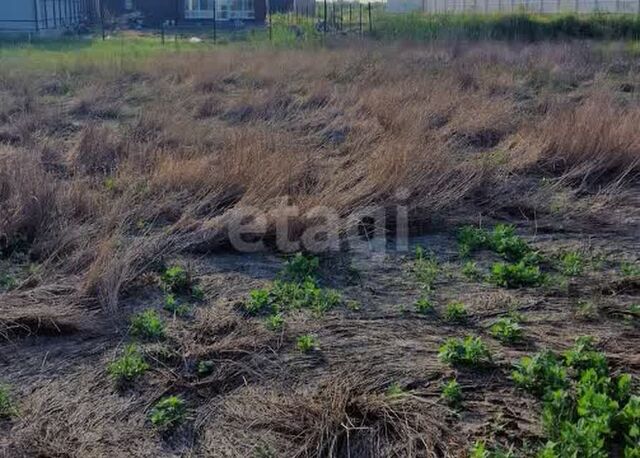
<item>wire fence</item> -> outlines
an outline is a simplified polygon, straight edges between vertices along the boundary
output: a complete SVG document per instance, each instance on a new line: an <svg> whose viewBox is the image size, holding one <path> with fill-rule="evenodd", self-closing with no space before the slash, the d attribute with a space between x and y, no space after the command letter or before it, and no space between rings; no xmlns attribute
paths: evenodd
<svg viewBox="0 0 640 458"><path fill-rule="evenodd" d="M201 18L197 22L184 20L180 21L168 20L159 27L151 29L143 29L142 33L149 34L157 37L163 45L178 42L189 41L193 43L208 42L220 43L251 40L262 41L266 40L282 42L284 40L291 42L299 39L312 37L318 39L325 35L341 33L364 35L373 31L374 17L383 13L383 3L312 1L299 1L287 12L266 11L264 22L240 21L227 21L217 20L214 13L207 19ZM109 21L104 21L98 26L104 40L113 39L121 33L116 24ZM214 12L218 9L216 4L218 0L212 0L210 4Z"/></svg>
<svg viewBox="0 0 640 458"><path fill-rule="evenodd" d="M591 13L630 14L640 14L640 0L389 0L386 10L390 13L405 13L412 12L435 13L508 13L525 12L543 14L572 13L584 14Z"/></svg>
<svg viewBox="0 0 640 458"><path fill-rule="evenodd" d="M566 23L575 28L568 31L569 36L582 37L631 38L640 37L640 0L388 0L384 2L363 2L294 0L285 12L275 11L267 5L263 13L264 21L243 21L217 17L215 13L221 9L219 3L231 0L210 0L211 16L197 21L171 19L154 28L143 28L138 32L156 38L164 44L170 41L217 42L250 40L297 41L321 39L328 35L393 37L427 39L450 35L476 37L521 37L523 28L532 38L543 37L556 23L565 22L551 31L559 36L567 36ZM14 25L4 30L26 31L41 31L78 28L83 21L93 20L93 28L105 41L127 29L126 24L102 12L100 0L23 0L37 5L34 20L0 18L0 30L5 21ZM562 13L571 15L571 22L561 18ZM549 19L535 18L547 14Z"/></svg>

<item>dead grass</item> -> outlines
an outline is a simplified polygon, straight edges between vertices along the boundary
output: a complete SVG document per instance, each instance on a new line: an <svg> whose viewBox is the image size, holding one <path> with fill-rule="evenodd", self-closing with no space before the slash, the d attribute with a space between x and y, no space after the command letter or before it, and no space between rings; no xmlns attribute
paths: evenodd
<svg viewBox="0 0 640 458"><path fill-rule="evenodd" d="M121 313L149 283L145 275L172 256L211 253L230 246L229 227L243 216L236 210L253 206L267 214L265 238L272 247L276 224L284 215L284 204L297 205L301 214L293 217L290 237L299 237L312 220L304 214L315 207L330 207L341 217L333 223L344 237L362 223L359 211L374 205L393 211L397 203L407 204L412 231L477 219L476 215L523 218L570 217L572 225L615 224L628 215L612 212L612 197L632 198L640 170L640 104L625 88L637 83L632 74L613 70L633 57L620 52L609 59L583 43L519 45L486 43L469 46L443 44L421 47L377 47L370 45L309 51L224 49L208 54L172 55L141 61L124 70L105 71L99 64L55 76L31 70L0 71L0 255L40 269L13 291L0 294L0 337L12 341L29 336L95 338L127 329ZM246 323L221 296L212 311L200 311L182 328L173 322L169 344L184 357L176 364L161 366L134 397L122 399L101 381L95 361L77 357L84 365L49 383L36 385L28 397L21 420L6 443L11 456L107 456L127 442L131 456L191 453L195 456L247 456L264 446L286 456L459 456L465 441L451 431L432 385L398 401L383 395L393 377L436 369L437 337L398 319L390 331L380 316L348 323L331 322L325 330L333 336L325 352L338 367L320 374L321 356L290 357L284 361L274 356L292 342L292 334L276 337L257 322ZM165 392L187 391L194 416L173 442L161 443L143 435L144 409ZM202 358L222 363L207 380L193 380L192 365ZM397 363L398 351L414 352L425 338L431 349L418 351L415 366ZM96 392L112 403L108 412L89 409ZM357 336L366 350L340 347L345 336ZM288 331L309 332L308 324L293 320ZM561 209L550 200L562 193L569 200ZM101 440L82 439L89 432ZM372 336L358 336L366 327Z"/></svg>
<svg viewBox="0 0 640 458"><path fill-rule="evenodd" d="M573 108L558 108L551 111L546 117L541 128L544 145L540 155L539 161L554 174L560 175L567 174L574 179L578 179L588 183L613 181L622 176L637 172L640 162L640 133L637 128L640 117L640 109L637 105L625 106L615 102L611 94L595 95Z"/></svg>
<svg viewBox="0 0 640 458"><path fill-rule="evenodd" d="M384 380L371 380L355 374L343 374L327 381L311 393L299 389L292 392L279 392L275 390L242 390L230 397L219 407L224 427L220 430L207 430L200 453L214 455L222 451L230 456L247 456L259 450L269 450L273 453L296 457L354 456L439 456L449 454L454 443L447 444L442 441L446 428L437 420L438 416L445 415L444 409L432 401L413 394L397 398L392 398L384 394ZM242 431L242 440L229 441L230 434Z"/></svg>
<svg viewBox="0 0 640 458"><path fill-rule="evenodd" d="M0 129L11 133L1 154L0 201L3 219L0 225L0 240L6 253L21 245L41 262L55 255L58 264L81 259L78 269L86 274L83 289L114 305L124 283L101 277L106 263L131 263L142 243L140 237L156 237L150 245L163 246L162 234L181 234L169 245L214 247L225 242L224 229L228 211L237 206L252 206L277 213L282 197L305 212L316 206L329 206L344 218L369 205L393 205L398 189L407 194L413 222L418 225L446 209L455 209L508 172L541 169L551 177L577 178L593 186L636 177L640 139L636 128L640 110L633 101L620 101L621 94L580 82L595 78L608 68L583 45L537 45L515 51L505 44L492 44L461 51L460 47L320 50L311 54L304 51L219 51L215 56L195 55L160 57L117 76L95 70L64 82L65 91L50 91L51 82L45 76L12 72L5 75L3 96L8 100ZM46 106L37 96L43 93L60 101ZM120 116L100 115L117 105ZM539 102L553 98L553 102L540 112ZM122 256L109 257L115 243ZM563 82L575 75L568 93ZM299 233L306 224L302 216L297 224ZM126 264L109 270L127 272Z"/></svg>

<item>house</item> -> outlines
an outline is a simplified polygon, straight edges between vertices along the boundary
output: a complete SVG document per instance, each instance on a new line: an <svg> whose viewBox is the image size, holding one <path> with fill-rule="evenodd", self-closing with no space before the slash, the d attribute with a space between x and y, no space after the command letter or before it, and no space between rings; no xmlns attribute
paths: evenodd
<svg viewBox="0 0 640 458"><path fill-rule="evenodd" d="M191 24L210 22L214 19L214 5L216 21L224 24L235 25L263 23L266 16L266 7L268 0L103 0L105 10L117 14L134 11L139 11L144 15L146 24L156 26L166 21Z"/></svg>
<svg viewBox="0 0 640 458"><path fill-rule="evenodd" d="M91 13L92 3L96 0L0 0L0 32L17 33L58 33L70 29L75 28L85 20Z"/></svg>

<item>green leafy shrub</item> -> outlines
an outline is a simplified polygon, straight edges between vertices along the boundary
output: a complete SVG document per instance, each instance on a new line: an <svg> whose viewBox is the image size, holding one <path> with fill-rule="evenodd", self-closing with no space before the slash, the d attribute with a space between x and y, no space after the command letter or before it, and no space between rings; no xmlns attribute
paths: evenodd
<svg viewBox="0 0 640 458"><path fill-rule="evenodd" d="M574 347L564 353L565 360L565 364L579 373L588 369L594 369L600 375L604 375L608 373L608 365L605 355L598 351L594 347L594 339L588 336L577 337Z"/></svg>
<svg viewBox="0 0 640 458"><path fill-rule="evenodd" d="M186 417L186 405L183 399L177 396L169 396L159 401L150 412L150 422L157 428L164 431L173 429L181 424Z"/></svg>
<svg viewBox="0 0 640 458"><path fill-rule="evenodd" d="M116 181L114 177L109 177L104 180L104 185L105 189L109 192L113 192L116 191L117 187Z"/></svg>
<svg viewBox="0 0 640 458"><path fill-rule="evenodd" d="M161 276L161 280L165 289L165 290L176 293L183 293L190 290L191 284L191 279L189 274L182 266L175 265L166 269Z"/></svg>
<svg viewBox="0 0 640 458"><path fill-rule="evenodd" d="M200 285L196 284L192 284L191 287L191 297L196 300L199 301L203 301L205 297L205 293L203 288Z"/></svg>
<svg viewBox="0 0 640 458"><path fill-rule="evenodd" d="M457 322L461 323L466 321L468 317L468 313L465 305L461 302L454 301L447 304L444 313L444 317L446 321L453 322Z"/></svg>
<svg viewBox="0 0 640 458"><path fill-rule="evenodd" d="M14 276L8 273L2 273L4 274L0 274L0 288L4 289L8 291L13 289L17 287L18 283L18 282Z"/></svg>
<svg viewBox="0 0 640 458"><path fill-rule="evenodd" d="M617 421L627 444L624 451L625 458L632 457L638 457L637 453L640 452L640 396L631 396L619 413L617 417Z"/></svg>
<svg viewBox="0 0 640 458"><path fill-rule="evenodd" d="M442 389L442 398L449 406L454 407L459 407L462 401L462 390L459 384L456 379L452 379L445 383Z"/></svg>
<svg viewBox="0 0 640 458"><path fill-rule="evenodd" d="M161 274L161 280L164 290L168 293L188 295L193 299L200 301L204 299L205 296L203 288L195 283L190 273L184 268L178 265L170 266Z"/></svg>
<svg viewBox="0 0 640 458"><path fill-rule="evenodd" d="M615 399L622 403L626 402L630 399L631 395L632 385L632 376L629 374L620 374L615 380L615 384L614 395Z"/></svg>
<svg viewBox="0 0 640 458"><path fill-rule="evenodd" d="M310 309L319 317L342 302L342 296L335 290L320 288L314 276L319 266L318 258L305 257L301 254L297 254L286 262L284 269L280 274L280 279L275 280L270 286L264 288L251 291L248 299L244 304L244 309L251 315L265 314L270 316L267 324L277 325L276 321L282 319L274 317L279 316L286 310Z"/></svg>
<svg viewBox="0 0 640 458"><path fill-rule="evenodd" d="M470 450L469 455L470 458L514 458L516 456L512 450L505 450L498 448L492 450L487 447L484 441L480 440L476 441Z"/></svg>
<svg viewBox="0 0 640 458"><path fill-rule="evenodd" d="M185 316L189 314L190 310L188 305L181 302L173 293L170 293L165 296L164 304L163 308L168 311L178 316Z"/></svg>
<svg viewBox="0 0 640 458"><path fill-rule="evenodd" d="M427 290L431 290L441 270L436 258L431 254L425 254L424 249L417 245L415 252L415 256L412 269L415 276L421 287Z"/></svg>
<svg viewBox="0 0 640 458"><path fill-rule="evenodd" d="M407 393L403 387L399 384L395 382L394 383L390 385L386 392L386 396L392 398L397 398L405 396Z"/></svg>
<svg viewBox="0 0 640 458"><path fill-rule="evenodd" d="M476 262L471 261L467 261L464 265L462 269L462 274L466 277L471 280L480 280L482 277L482 273L478 267Z"/></svg>
<svg viewBox="0 0 640 458"><path fill-rule="evenodd" d="M640 436L640 404L631 393L632 378L625 373L613 380L609 374L608 366L605 356L594 348L593 339L586 337L577 338L575 345L560 358L549 352L540 353L532 358L524 358L512 376L517 384L541 397L543 401L543 424L549 440L540 452L539 457L552 458L575 457L611 457L613 438L621 438L625 444L625 456L634 456Z"/></svg>
<svg viewBox="0 0 640 458"><path fill-rule="evenodd" d="M14 405L7 386L0 384L0 419L8 419L16 415L16 409Z"/></svg>
<svg viewBox="0 0 640 458"><path fill-rule="evenodd" d="M622 262L620 268L622 275L626 277L631 277L640 276L640 264L626 261L627 262Z"/></svg>
<svg viewBox="0 0 640 458"><path fill-rule="evenodd" d="M202 378L212 374L215 368L215 365L213 361L207 360L203 360L198 362L196 369L196 373L198 377Z"/></svg>
<svg viewBox="0 0 640 458"><path fill-rule="evenodd" d="M498 286L509 288L515 288L533 286L538 286L542 284L544 280L544 275L540 270L539 266L526 264L523 260L514 264L499 262L493 265L491 271L490 280Z"/></svg>
<svg viewBox="0 0 640 458"><path fill-rule="evenodd" d="M304 353L307 353L317 349L319 347L317 339L313 336L309 334L304 334L306 335L299 336L296 342L296 346L298 350Z"/></svg>
<svg viewBox="0 0 640 458"><path fill-rule="evenodd" d="M348 300L345 305L348 309L352 311L360 311L362 307L362 305L359 301L353 300Z"/></svg>
<svg viewBox="0 0 640 458"><path fill-rule="evenodd" d="M285 321L283 316L282 315L278 313L279 314L275 314L268 316L265 320L265 324L267 328L273 331L277 331L282 329Z"/></svg>
<svg viewBox="0 0 640 458"><path fill-rule="evenodd" d="M519 261L531 254L533 250L529 246L526 242L515 233L515 226L504 224L499 224L494 227L489 239L490 248L507 259L514 261Z"/></svg>
<svg viewBox="0 0 640 458"><path fill-rule="evenodd" d="M522 340L523 335L522 328L518 322L512 318L504 317L499 319L491 326L490 331L491 335L498 340L504 343L514 343Z"/></svg>
<svg viewBox="0 0 640 458"><path fill-rule="evenodd" d="M308 257L298 252L296 255L286 261L283 273L282 273L284 280L299 283L304 281L309 278L314 278L319 268L319 259L316 257Z"/></svg>
<svg viewBox="0 0 640 458"><path fill-rule="evenodd" d="M126 346L121 357L120 357L108 365L108 371L112 378L120 385L131 382L142 375L151 367L146 363L137 346L133 344Z"/></svg>
<svg viewBox="0 0 640 458"><path fill-rule="evenodd" d="M570 251L564 253L560 255L559 260L559 269L564 275L574 277L582 275L584 271L585 267L585 261L584 257L580 252L576 251Z"/></svg>
<svg viewBox="0 0 640 458"><path fill-rule="evenodd" d="M546 391L550 391L567 388L569 382L566 369L563 365L561 360L552 352L548 351L543 351L531 357L527 356L523 357L515 366L515 370L512 374L512 378L517 385L525 390L538 395L543 395Z"/></svg>
<svg viewBox="0 0 640 458"><path fill-rule="evenodd" d="M433 313L434 311L434 306L433 304L428 297L424 296L420 298L415 302L415 308L418 313L423 314Z"/></svg>
<svg viewBox="0 0 640 458"><path fill-rule="evenodd" d="M271 297L269 289L255 289L250 292L249 296L249 300L245 302L244 307L247 312L252 315L256 315L262 313L267 313L271 311L273 306Z"/></svg>
<svg viewBox="0 0 640 458"><path fill-rule="evenodd" d="M133 316L131 323L131 334L138 337L148 339L161 339L165 337L165 326L163 321L155 309L148 309Z"/></svg>
<svg viewBox="0 0 640 458"><path fill-rule="evenodd" d="M321 315L340 304L342 300L341 294L333 290L320 288L312 278L308 278L301 283L287 282L276 280L271 287L252 291L249 300L245 305L245 310L250 314L255 315L261 313L277 313L284 310L296 310L305 308L311 310L318 315Z"/></svg>
<svg viewBox="0 0 640 458"><path fill-rule="evenodd" d="M497 224L490 233L483 229L470 226L465 226L460 229L458 236L459 251L462 256L467 256L479 249L489 249L512 261L519 261L533 252L530 246L521 238L516 234L514 226L505 224Z"/></svg>
<svg viewBox="0 0 640 458"><path fill-rule="evenodd" d="M478 366L492 363L492 356L486 344L478 337L468 336L463 339L457 338L448 338L439 350L438 356L441 361L449 364L458 365Z"/></svg>
<svg viewBox="0 0 640 458"><path fill-rule="evenodd" d="M472 226L463 226L458 232L458 236L457 236L460 255L464 257L468 256L478 249L485 248L489 245L489 236L486 230Z"/></svg>
<svg viewBox="0 0 640 458"><path fill-rule="evenodd" d="M290 283L275 281L271 292L271 296L274 304L278 310L295 309L300 309L307 308L320 315L339 305L342 300L341 296L337 291L329 289L323 289L319 287L314 280L307 278L303 283Z"/></svg>
<svg viewBox="0 0 640 458"><path fill-rule="evenodd" d="M569 419L575 421L574 406L575 401L572 396L569 390L565 389L558 389L554 391L547 391L544 395L544 405L542 415L542 423L545 431L558 432L562 427L563 423Z"/></svg>
<svg viewBox="0 0 640 458"><path fill-rule="evenodd" d="M469 454L470 458L490 458L490 453L487 449L484 441L476 441L472 447Z"/></svg>

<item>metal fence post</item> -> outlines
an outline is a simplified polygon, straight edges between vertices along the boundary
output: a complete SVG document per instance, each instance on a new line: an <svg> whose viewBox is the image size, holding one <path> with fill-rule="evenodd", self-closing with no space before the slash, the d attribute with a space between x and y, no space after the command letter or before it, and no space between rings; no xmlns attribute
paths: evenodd
<svg viewBox="0 0 640 458"><path fill-rule="evenodd" d="M371 34L373 30L372 17L372 13L371 2L369 2L368 5L368 13L369 27L369 31Z"/></svg>
<svg viewBox="0 0 640 458"><path fill-rule="evenodd" d="M37 0L33 0L34 15L35 21L35 31L38 32L39 30L39 24L38 5Z"/></svg>
<svg viewBox="0 0 640 458"><path fill-rule="evenodd" d="M213 0L213 40L214 44L216 43L217 39L217 13L216 8L217 10L217 4L216 0Z"/></svg>
<svg viewBox="0 0 640 458"><path fill-rule="evenodd" d="M269 39L271 42L273 38L272 21L272 9L271 2L270 0L266 0L268 1L268 10L269 30Z"/></svg>
<svg viewBox="0 0 640 458"><path fill-rule="evenodd" d="M336 0L332 1L332 26L335 31L336 28L336 9L335 5L336 5L335 1Z"/></svg>
<svg viewBox="0 0 640 458"><path fill-rule="evenodd" d="M324 0L323 6L324 18L323 29L325 36L327 32L327 12L328 14L327 7L327 0Z"/></svg>
<svg viewBox="0 0 640 458"><path fill-rule="evenodd" d="M102 40L105 41L106 37L105 32L104 13L104 9L102 0L99 0L99 10L101 26Z"/></svg>

